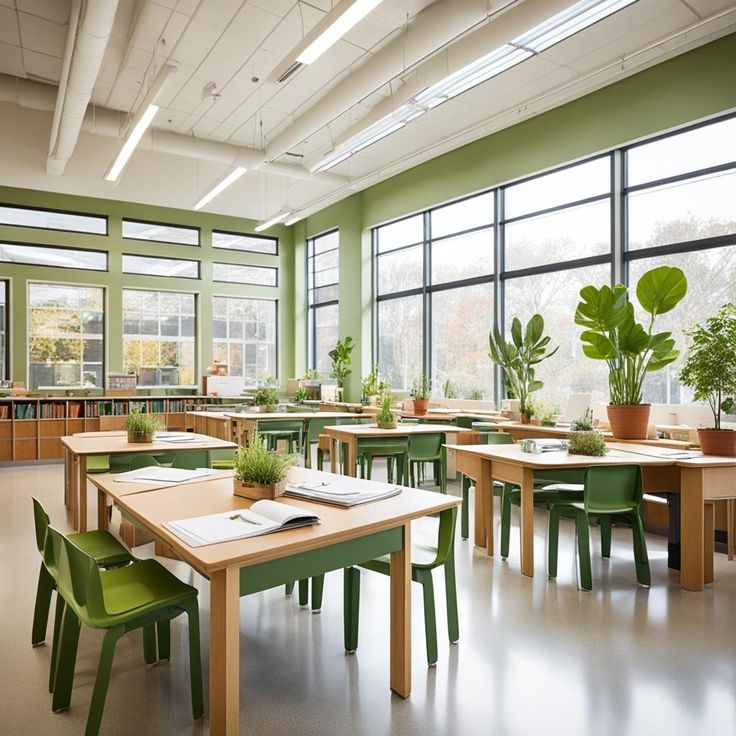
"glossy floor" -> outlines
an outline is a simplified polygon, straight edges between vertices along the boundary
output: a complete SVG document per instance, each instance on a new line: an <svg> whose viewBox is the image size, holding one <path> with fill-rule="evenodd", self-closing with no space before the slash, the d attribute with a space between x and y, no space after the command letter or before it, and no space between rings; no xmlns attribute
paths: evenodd
<svg viewBox="0 0 736 736"><path fill-rule="evenodd" d="M241 733L256 736L344 734L374 736L388 734L536 735L736 734L736 564L716 555L716 583L701 594L681 591L676 573L667 570L664 539L648 537L653 583L650 590L636 587L630 538L626 530L615 530L612 559L601 561L594 530L594 592L577 591L570 524L563 523L559 577L552 583L545 576L545 515L538 511L535 579L520 576L515 528L509 562L488 558L464 541L457 542L461 640L452 646L446 641L442 575L436 575L441 658L435 668L426 667L420 590L413 586L413 693L407 701L391 695L388 688L388 578L363 571L360 640L357 655L345 656L342 645L342 575L336 572L327 577L323 613L314 616L279 589L241 599ZM30 496L37 493L57 525L65 527L59 464L0 468L0 675L2 707L0 734L82 734L94 679L101 634L83 629L71 710L52 715L46 685L50 647L30 648L30 625L39 559L34 546ZM119 643L101 731L102 736L155 734L159 736L208 733L208 721L191 722L184 620L173 623L171 663L149 667L143 663L140 633L129 634ZM208 641L207 582L193 576L201 592L203 647ZM192 578L186 565L166 562L186 581Z"/></svg>

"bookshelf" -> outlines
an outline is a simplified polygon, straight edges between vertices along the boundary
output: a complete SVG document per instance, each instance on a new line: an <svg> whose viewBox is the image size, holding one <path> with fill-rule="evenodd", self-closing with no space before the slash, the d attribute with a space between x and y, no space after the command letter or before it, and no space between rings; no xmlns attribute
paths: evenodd
<svg viewBox="0 0 736 736"><path fill-rule="evenodd" d="M124 421L131 408L156 416L167 429L183 431L194 428L194 419L190 412L202 410L207 406L227 404L234 400L223 397L195 396L154 396L118 397L99 396L95 397L74 397L34 398L22 397L0 398L0 463L23 462L38 460L55 460L64 458L60 437L81 432L118 430L123 428Z"/></svg>

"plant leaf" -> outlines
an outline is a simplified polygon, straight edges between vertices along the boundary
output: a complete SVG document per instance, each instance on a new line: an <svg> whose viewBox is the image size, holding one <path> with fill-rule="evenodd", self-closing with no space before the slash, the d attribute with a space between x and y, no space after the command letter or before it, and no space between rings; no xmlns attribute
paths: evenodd
<svg viewBox="0 0 736 736"><path fill-rule="evenodd" d="M516 317L512 320L511 331L511 336L514 343L518 349L523 346L521 321Z"/></svg>
<svg viewBox="0 0 736 736"><path fill-rule="evenodd" d="M581 340L584 342L583 349L586 356L596 359L610 359L615 357L616 351L615 347L609 338L604 335L594 331L589 330L581 333Z"/></svg>
<svg viewBox="0 0 736 736"><path fill-rule="evenodd" d="M645 311L654 316L671 311L684 297L687 292L687 280L682 270L676 267L660 266L647 272L639 279L636 289L637 298Z"/></svg>
<svg viewBox="0 0 736 736"><path fill-rule="evenodd" d="M626 307L628 300L626 287L618 285L613 289L604 284L600 289L593 286L587 286L580 290L580 294L582 301L578 303L575 315L575 323L581 326L601 332L607 332L616 328L626 318Z"/></svg>

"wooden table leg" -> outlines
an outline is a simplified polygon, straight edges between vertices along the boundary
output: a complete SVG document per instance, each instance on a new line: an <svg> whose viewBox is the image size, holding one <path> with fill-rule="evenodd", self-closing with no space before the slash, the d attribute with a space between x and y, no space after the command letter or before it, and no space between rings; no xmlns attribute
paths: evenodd
<svg viewBox="0 0 736 736"><path fill-rule="evenodd" d="M402 549L391 554L390 563L390 688L403 698L409 697L411 690L411 526L409 522L403 526L403 544Z"/></svg>
<svg viewBox="0 0 736 736"><path fill-rule="evenodd" d="M237 736L239 732L239 643L240 629L239 625L240 577L238 568L228 568L212 574L210 578L210 637L209 660L210 716L210 736Z"/></svg>
<svg viewBox="0 0 736 736"><path fill-rule="evenodd" d="M73 530L79 531L79 492L78 488L79 474L79 457L70 452L70 461L71 465L70 474L70 504L71 522Z"/></svg>
<svg viewBox="0 0 736 736"><path fill-rule="evenodd" d="M684 589L694 591L702 591L704 586L704 539L705 511L703 483L703 474L701 469L681 467L681 491L680 504L681 526L681 585Z"/></svg>
<svg viewBox="0 0 736 736"><path fill-rule="evenodd" d="M715 528L715 502L705 502L704 509L704 529L703 540L704 546L703 550L704 568L704 584L711 584L714 580L714 550Z"/></svg>
<svg viewBox="0 0 736 736"><path fill-rule="evenodd" d="M87 532L87 458L83 454L78 457L78 476L77 480L78 496L78 508L79 524L78 528L80 532Z"/></svg>
<svg viewBox="0 0 736 736"><path fill-rule="evenodd" d="M97 528L100 530L108 530L109 524L108 525L107 498L105 493L98 489L97 494Z"/></svg>
<svg viewBox="0 0 736 736"><path fill-rule="evenodd" d="M531 468L524 467L521 488L520 527L520 546L521 568L522 574L532 577L534 573L534 521L533 514L534 510L533 495L533 472Z"/></svg>
<svg viewBox="0 0 736 736"><path fill-rule="evenodd" d="M330 437L330 465L332 474L337 474L337 454L340 442L338 440L331 436Z"/></svg>
<svg viewBox="0 0 736 736"><path fill-rule="evenodd" d="M72 467L73 465L70 450L66 447L64 447L64 501L66 509L70 509L71 505L70 493L71 487L71 480L70 482Z"/></svg>
<svg viewBox="0 0 736 736"><path fill-rule="evenodd" d="M481 461L477 475L478 477L474 479L475 486L474 509L474 544L479 547L488 548L488 539L487 537L488 525L486 521L485 502L485 498L488 494L488 485L490 484L492 489L492 479L485 474L484 469L484 465Z"/></svg>
<svg viewBox="0 0 736 736"><path fill-rule="evenodd" d="M343 470L343 474L352 477L356 477L357 453L357 438L351 436L347 443L347 451L345 461L346 466Z"/></svg>

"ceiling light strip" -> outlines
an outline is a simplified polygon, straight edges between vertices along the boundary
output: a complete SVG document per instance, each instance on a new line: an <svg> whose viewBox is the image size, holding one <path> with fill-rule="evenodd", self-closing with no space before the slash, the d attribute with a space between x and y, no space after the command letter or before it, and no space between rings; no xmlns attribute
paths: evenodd
<svg viewBox="0 0 736 736"><path fill-rule="evenodd" d="M273 226L280 223L288 218L293 213L289 210L283 210L272 217L258 223L254 229L257 232L261 232L268 229Z"/></svg>
<svg viewBox="0 0 736 736"><path fill-rule="evenodd" d="M213 187L195 204L194 209L198 210L217 196L246 173L247 169L241 166L238 166Z"/></svg>

